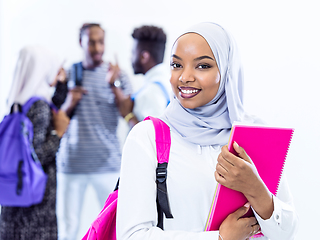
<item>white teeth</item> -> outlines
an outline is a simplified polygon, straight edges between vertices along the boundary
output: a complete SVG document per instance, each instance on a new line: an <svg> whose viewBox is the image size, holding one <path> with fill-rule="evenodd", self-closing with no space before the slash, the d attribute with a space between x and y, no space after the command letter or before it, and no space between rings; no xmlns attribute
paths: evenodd
<svg viewBox="0 0 320 240"><path fill-rule="evenodd" d="M181 89L181 92L185 94L189 94L198 92L200 90L185 90Z"/></svg>

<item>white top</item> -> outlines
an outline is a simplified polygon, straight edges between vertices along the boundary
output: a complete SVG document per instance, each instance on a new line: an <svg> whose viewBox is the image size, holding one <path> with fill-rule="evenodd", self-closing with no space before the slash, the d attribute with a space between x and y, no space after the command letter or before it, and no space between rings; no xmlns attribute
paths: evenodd
<svg viewBox="0 0 320 240"><path fill-rule="evenodd" d="M142 121L146 116L160 117L163 113L167 105L168 101L163 91L159 85L154 82L159 82L163 85L167 92L170 98L171 93L170 80L170 76L164 65L165 64L158 64L152 68L145 74L144 79L143 87L137 91L134 97L134 103L133 114L137 117L138 121Z"/></svg>
<svg viewBox="0 0 320 240"><path fill-rule="evenodd" d="M136 125L129 134L123 149L117 215L117 240L134 239L142 240L147 239L158 240L162 239L171 240L218 239L218 231L203 232L217 183L214 177L215 168L220 151L220 147L214 148L210 146L203 147L187 142L171 130L171 147L168 166L167 188L170 206L174 219L164 219L164 231L157 227L157 220L155 171L157 166L154 128L151 121L145 121ZM296 230L297 218L293 205L291 194L284 176L279 187L278 195L274 199L274 214L267 220L263 220L256 214L257 219L264 234L268 236L259 239L285 240L292 239Z"/></svg>

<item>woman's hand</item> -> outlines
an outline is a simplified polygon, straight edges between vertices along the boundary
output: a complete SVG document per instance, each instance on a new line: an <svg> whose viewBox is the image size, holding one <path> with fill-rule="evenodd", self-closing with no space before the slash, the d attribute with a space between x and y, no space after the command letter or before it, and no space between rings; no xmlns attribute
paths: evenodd
<svg viewBox="0 0 320 240"><path fill-rule="evenodd" d="M57 135L61 138L65 132L69 124L70 120L69 118L64 111L60 110L58 112L52 111L53 115L53 122L54 128L57 133Z"/></svg>
<svg viewBox="0 0 320 240"><path fill-rule="evenodd" d="M272 195L269 191L260 177L252 161L243 148L241 148L235 141L233 146L238 155L236 156L229 152L227 146L223 146L217 160L218 162L216 166L215 177L218 183L226 187L243 193L253 208L259 215L261 218L266 219L270 218L273 212L273 202Z"/></svg>
<svg viewBox="0 0 320 240"><path fill-rule="evenodd" d="M215 179L221 184L229 188L234 190L239 191L246 195L255 195L257 189L261 188L261 185L264 185L252 161L243 148L239 147L236 141L233 146L238 155L236 156L229 152L227 146L223 146L217 160L218 162L216 166Z"/></svg>
<svg viewBox="0 0 320 240"><path fill-rule="evenodd" d="M223 239L224 240L244 240L249 238L257 233L260 229L260 227L255 217L245 218L241 218L243 215L247 213L250 207L250 206L249 202L247 204L228 216L221 224L219 229L219 233Z"/></svg>

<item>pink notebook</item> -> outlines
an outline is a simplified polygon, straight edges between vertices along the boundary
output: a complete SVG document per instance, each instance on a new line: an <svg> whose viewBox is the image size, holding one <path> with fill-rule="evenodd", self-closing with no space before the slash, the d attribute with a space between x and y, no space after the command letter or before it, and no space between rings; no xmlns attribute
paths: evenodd
<svg viewBox="0 0 320 240"><path fill-rule="evenodd" d="M291 141L294 129L290 128L279 128L259 126L234 125L232 129L229 141L228 148L231 153L236 154L232 146L235 140L241 147L243 147L254 163L261 178L268 188L270 192L276 195L278 187ZM245 204L247 200L243 194L237 191L230 189L218 184L215 193L205 229L205 231L218 230L220 225L229 214L234 212ZM254 216L251 208L245 216Z"/></svg>

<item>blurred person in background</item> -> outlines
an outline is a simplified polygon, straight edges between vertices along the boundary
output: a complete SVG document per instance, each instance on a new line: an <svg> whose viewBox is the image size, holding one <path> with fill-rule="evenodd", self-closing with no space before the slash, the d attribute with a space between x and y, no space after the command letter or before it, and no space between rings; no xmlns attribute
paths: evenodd
<svg viewBox="0 0 320 240"><path fill-rule="evenodd" d="M17 240L21 239L44 240L50 240L57 239L56 198L56 166L55 157L62 137L68 126L69 120L65 112L61 111L53 112L48 103L54 102L58 108L63 102L67 91L64 82L66 78L62 63L57 56L45 48L38 46L29 46L24 48L20 51L19 58L15 70L11 89L9 93L8 104L9 110L13 103L17 103L24 105L30 98L36 96L44 99L36 101L30 108L27 115L33 125L33 147L42 166L44 171L47 175L47 180L45 192L42 202L28 207L1 207L0 232L0 240ZM55 96L52 100L52 87L57 86Z"/></svg>
<svg viewBox="0 0 320 240"><path fill-rule="evenodd" d="M57 196L58 224L59 240L73 240L77 237L84 196L87 187L90 183L95 190L102 209L107 196L114 188L119 175L121 155L119 142L117 136L117 128L120 115L124 117L132 107L130 96L131 92L131 85L128 78L124 72L120 70L119 65L102 61L105 48L105 30L97 23L85 23L80 30L79 42L84 54L83 61L73 66L68 75L69 94L63 107L71 118L70 125L61 142L61 146L57 155L58 185Z"/></svg>
<svg viewBox="0 0 320 240"><path fill-rule="evenodd" d="M161 116L170 100L169 95L171 91L169 80L170 79L169 70L165 67L163 63L166 41L166 35L162 28L154 26L149 26L145 25L138 28L135 28L132 34L134 41L132 51L132 66L135 74L144 74L144 79L142 87L131 96L134 103L133 111L128 113L125 117L125 119L131 127L141 121L148 116L158 117Z"/></svg>

